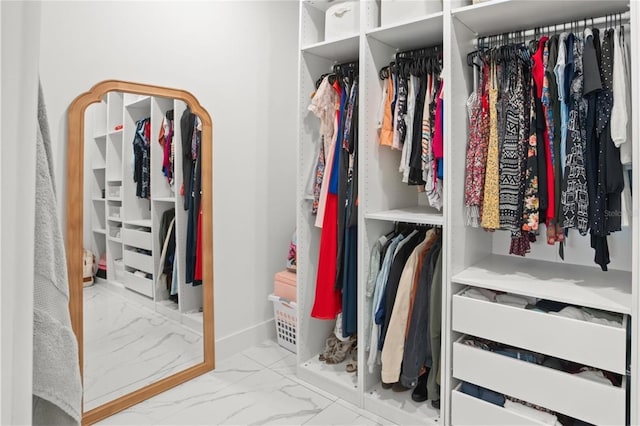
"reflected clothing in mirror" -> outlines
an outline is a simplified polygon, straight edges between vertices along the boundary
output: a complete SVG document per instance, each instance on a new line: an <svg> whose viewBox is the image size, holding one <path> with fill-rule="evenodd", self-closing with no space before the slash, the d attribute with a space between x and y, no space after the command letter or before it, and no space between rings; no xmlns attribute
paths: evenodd
<svg viewBox="0 0 640 426"><path fill-rule="evenodd" d="M202 284L201 220L201 208L200 204L201 196L201 165L200 150L202 134L202 125L200 119L187 108L183 114L181 121L182 130L182 150L183 158L184 194L185 208L188 212L186 255L186 272L185 283L191 283L195 286Z"/></svg>
<svg viewBox="0 0 640 426"><path fill-rule="evenodd" d="M136 122L136 129L133 142L134 166L134 173L133 180L137 183L136 190L136 196L140 198L150 198L151 194L150 185L150 137L151 131L150 118L146 118Z"/></svg>
<svg viewBox="0 0 640 426"><path fill-rule="evenodd" d="M162 273L166 278L166 288L170 293L170 299L177 303L178 301L177 285L176 274L176 262L175 223L175 208L164 211L161 219L159 233L159 239L162 249L162 253L164 257L161 259L162 269Z"/></svg>

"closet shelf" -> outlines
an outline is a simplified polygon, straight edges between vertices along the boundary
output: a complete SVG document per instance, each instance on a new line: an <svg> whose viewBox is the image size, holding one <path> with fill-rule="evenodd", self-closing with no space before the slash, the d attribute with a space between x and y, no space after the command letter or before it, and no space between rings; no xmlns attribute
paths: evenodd
<svg viewBox="0 0 640 426"><path fill-rule="evenodd" d="M374 29L366 32L367 36L375 39L385 44L400 50L405 50L434 45L442 42L443 32L443 12L432 14L400 23Z"/></svg>
<svg viewBox="0 0 640 426"><path fill-rule="evenodd" d="M108 218L109 221L116 222L122 222L122 219L120 217L116 217L110 216Z"/></svg>
<svg viewBox="0 0 640 426"><path fill-rule="evenodd" d="M149 96L145 96L127 104L125 104L125 107L131 109L146 109L150 108L151 104L151 97Z"/></svg>
<svg viewBox="0 0 640 426"><path fill-rule="evenodd" d="M104 164L96 164L92 166L92 169L95 171L105 171L106 167L107 166L103 163Z"/></svg>
<svg viewBox="0 0 640 426"><path fill-rule="evenodd" d="M303 4L314 8L319 10L323 12L326 12L331 5L336 4L331 1L321 0L303 0Z"/></svg>
<svg viewBox="0 0 640 426"><path fill-rule="evenodd" d="M107 133L106 132L102 133L96 134L93 136L96 141L106 140Z"/></svg>
<svg viewBox="0 0 640 426"><path fill-rule="evenodd" d="M105 200L105 198L99 197L92 197L92 201L97 201L95 202L99 201L104 202Z"/></svg>
<svg viewBox="0 0 640 426"><path fill-rule="evenodd" d="M357 375L354 373L349 373L345 371L346 362L335 364L328 364L319 360L317 354L314 357L300 365L298 369L298 377L303 380L354 404L358 404L359 397L357 390Z"/></svg>
<svg viewBox="0 0 640 426"><path fill-rule="evenodd" d="M108 239L113 242L120 244L122 244L122 239L109 236Z"/></svg>
<svg viewBox="0 0 640 426"><path fill-rule="evenodd" d="M153 202L154 201L161 202L171 202L171 203L175 202L175 197L152 197Z"/></svg>
<svg viewBox="0 0 640 426"><path fill-rule="evenodd" d="M137 226L147 227L151 228L152 224L152 223L151 219L141 219L139 220L126 220L125 219L124 224L128 225Z"/></svg>
<svg viewBox="0 0 640 426"><path fill-rule="evenodd" d="M371 219L395 222L404 222L442 226L445 223L442 214L428 213L430 212L425 211L425 207L415 206L417 207L410 207L365 214L365 219Z"/></svg>
<svg viewBox="0 0 640 426"><path fill-rule="evenodd" d="M359 36L356 34L348 37L335 40L325 41L306 46L301 49L303 53L311 54L333 60L337 62L344 62L354 60L358 58L359 44Z"/></svg>
<svg viewBox="0 0 640 426"><path fill-rule="evenodd" d="M94 228L93 231L94 233L106 235L106 229L102 228Z"/></svg>
<svg viewBox="0 0 640 426"><path fill-rule="evenodd" d="M549 299L561 302L626 314L631 314L632 303L631 272L612 270L604 273L599 268L542 261L531 259L499 255L489 255L474 265L453 276L452 281L456 283L519 294L527 296Z"/></svg>
<svg viewBox="0 0 640 426"><path fill-rule="evenodd" d="M565 23L569 21L601 16L628 11L628 0L586 1L579 2L575 7L567 7L566 2L551 0L536 1L504 0L493 0L485 2L453 9L452 14L455 18L477 35L490 35L523 29L529 29L539 26L546 26Z"/></svg>
<svg viewBox="0 0 640 426"><path fill-rule="evenodd" d="M107 200L109 201L118 202L122 202L122 198L116 197L108 197Z"/></svg>
<svg viewBox="0 0 640 426"><path fill-rule="evenodd" d="M380 382L365 393L364 406L365 410L374 414L388 419L395 424L410 424L414 425L427 424L437 424L440 415L439 411L431 406L430 402L414 402L411 398L411 392L395 392L391 389L383 389Z"/></svg>
<svg viewBox="0 0 640 426"><path fill-rule="evenodd" d="M109 135L113 137L114 136L118 136L123 134L123 128L122 128L118 130L113 130L109 132Z"/></svg>

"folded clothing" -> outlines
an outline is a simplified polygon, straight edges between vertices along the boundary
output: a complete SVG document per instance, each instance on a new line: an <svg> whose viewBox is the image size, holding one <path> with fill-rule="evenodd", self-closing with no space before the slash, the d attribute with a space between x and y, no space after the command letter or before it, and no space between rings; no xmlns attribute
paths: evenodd
<svg viewBox="0 0 640 426"><path fill-rule="evenodd" d="M496 300L497 293L493 291L481 288L472 287L467 289L462 295L474 299L486 301L495 302Z"/></svg>
<svg viewBox="0 0 640 426"><path fill-rule="evenodd" d="M572 306L568 306L557 312L550 312L551 315L561 316L578 320L591 322L614 327L622 327L622 317L618 315L606 312L588 308Z"/></svg>
<svg viewBox="0 0 640 426"><path fill-rule="evenodd" d="M539 410L530 406L517 402L512 401L507 399L504 404L504 408L522 415L546 424L551 425L557 425L561 426L556 415L549 412Z"/></svg>
<svg viewBox="0 0 640 426"><path fill-rule="evenodd" d="M478 386L467 382L463 382L460 389L463 393L483 400L490 403L500 406L504 406L505 402L505 398L504 395L483 387Z"/></svg>
<svg viewBox="0 0 640 426"><path fill-rule="evenodd" d="M496 302L502 304L516 307L520 308L524 308L528 305L538 303L536 298L518 295L507 293L502 294L498 294L496 297Z"/></svg>

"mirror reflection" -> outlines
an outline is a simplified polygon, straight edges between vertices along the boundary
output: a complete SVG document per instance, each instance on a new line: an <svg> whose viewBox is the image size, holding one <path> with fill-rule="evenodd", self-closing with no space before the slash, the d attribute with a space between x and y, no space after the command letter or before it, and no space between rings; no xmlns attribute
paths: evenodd
<svg viewBox="0 0 640 426"><path fill-rule="evenodd" d="M85 116L84 181L84 249L84 408L85 412L190 367L203 362L202 280L201 183L200 147L202 138L202 122L182 100L109 91L102 101L87 108Z"/></svg>

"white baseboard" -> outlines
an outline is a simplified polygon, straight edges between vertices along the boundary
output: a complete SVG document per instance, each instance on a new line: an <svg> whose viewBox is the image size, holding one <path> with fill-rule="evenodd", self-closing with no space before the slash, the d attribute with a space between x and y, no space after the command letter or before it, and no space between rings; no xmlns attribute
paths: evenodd
<svg viewBox="0 0 640 426"><path fill-rule="evenodd" d="M239 353L268 339L276 340L276 332L274 319L271 319L237 332L228 336L216 340L215 345L215 360L219 361Z"/></svg>

